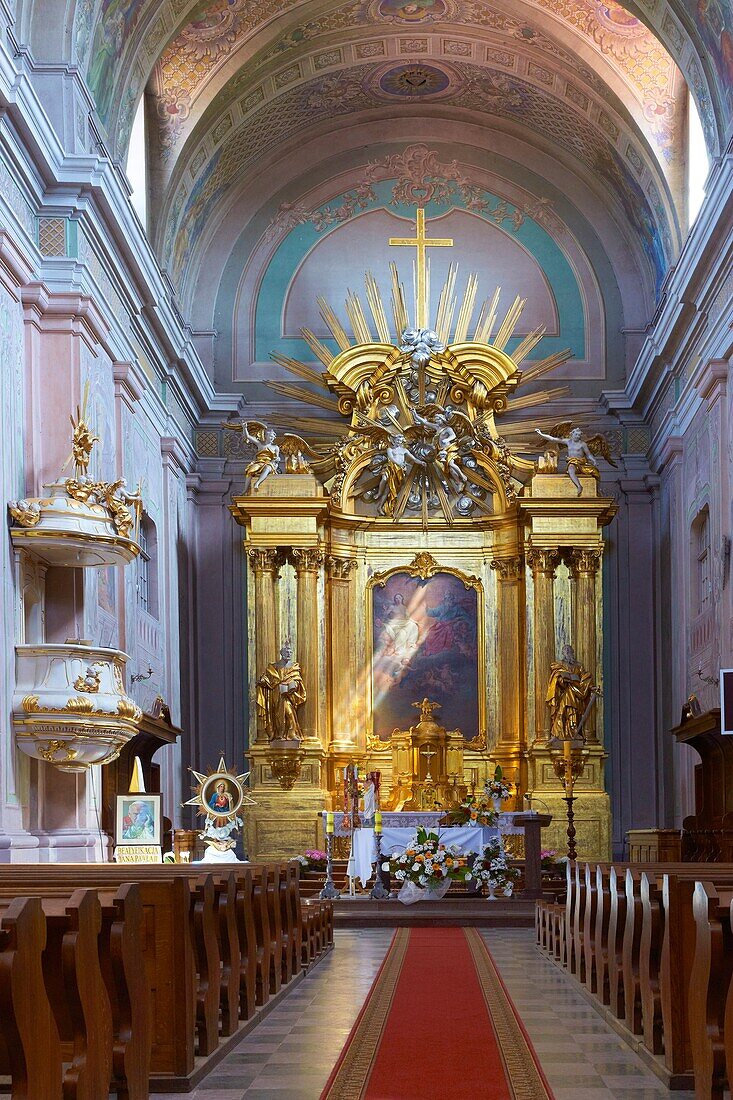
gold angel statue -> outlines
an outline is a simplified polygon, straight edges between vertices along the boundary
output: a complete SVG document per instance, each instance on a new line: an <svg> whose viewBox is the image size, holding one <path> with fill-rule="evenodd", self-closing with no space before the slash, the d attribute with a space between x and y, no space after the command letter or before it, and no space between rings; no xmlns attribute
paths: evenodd
<svg viewBox="0 0 733 1100"><path fill-rule="evenodd" d="M460 465L461 445L468 438L471 443L475 443L474 429L471 420L464 414L449 405L444 408L438 404L426 406L424 416L412 409L412 416L416 424L421 426L435 452L435 462L444 485L452 487L455 492L460 493L467 483L467 478Z"/></svg>
<svg viewBox="0 0 733 1100"><path fill-rule="evenodd" d="M387 514L393 518L398 497L409 470L408 461L415 465L424 466L426 462L410 450L406 442L406 437L395 420L394 427L387 426L384 422L379 423L363 415L359 415L356 430L369 439L377 451L383 451L386 461L375 493L371 493L371 498L375 500L380 514Z"/></svg>
<svg viewBox="0 0 733 1100"><path fill-rule="evenodd" d="M241 432L246 443L256 448L256 453L245 469L245 474L249 480L251 490L256 492L270 475L279 473L280 459L285 458L285 473L311 473L312 469L305 455L320 457L303 438L288 432L278 439L276 431L260 421L241 419L223 422L221 426L230 431Z"/></svg>
<svg viewBox="0 0 733 1100"><path fill-rule="evenodd" d="M567 447L567 457L566 472L577 491L579 497L582 493L582 486L578 475L588 475L598 479L600 475L595 456L602 456L612 467L618 467L613 457L606 437L599 433L585 440L581 428L573 427L571 422L564 422L555 426L549 434L539 429L535 431L545 440Z"/></svg>

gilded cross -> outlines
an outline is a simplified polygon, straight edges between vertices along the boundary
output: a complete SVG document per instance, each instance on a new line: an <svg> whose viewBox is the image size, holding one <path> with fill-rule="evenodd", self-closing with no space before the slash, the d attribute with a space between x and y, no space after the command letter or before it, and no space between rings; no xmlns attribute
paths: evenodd
<svg viewBox="0 0 733 1100"><path fill-rule="evenodd" d="M432 778L430 770L430 764L432 757L437 756L437 751L431 747L433 746L429 744L421 750L420 755L426 758L427 761L426 780L431 780Z"/></svg>
<svg viewBox="0 0 733 1100"><path fill-rule="evenodd" d="M416 213L416 232L414 237L410 238L394 237L389 239L390 246L406 246L415 247L417 251L416 264L416 326L419 330L428 328L427 273L426 248L437 246L444 247L454 245L453 239L428 239L426 235L425 216L424 208L418 207Z"/></svg>

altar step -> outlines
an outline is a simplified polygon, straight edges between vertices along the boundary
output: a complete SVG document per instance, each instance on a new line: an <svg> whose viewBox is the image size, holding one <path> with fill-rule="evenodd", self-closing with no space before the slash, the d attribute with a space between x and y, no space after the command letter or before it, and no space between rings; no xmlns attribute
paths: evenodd
<svg viewBox="0 0 733 1100"><path fill-rule="evenodd" d="M452 886L449 894L441 901L423 901L406 907L395 898L384 901L371 900L368 895L344 896L334 901L334 920L337 928L447 926L480 927L533 927L535 919L535 901L515 897L490 901L485 898L458 894L454 895Z"/></svg>

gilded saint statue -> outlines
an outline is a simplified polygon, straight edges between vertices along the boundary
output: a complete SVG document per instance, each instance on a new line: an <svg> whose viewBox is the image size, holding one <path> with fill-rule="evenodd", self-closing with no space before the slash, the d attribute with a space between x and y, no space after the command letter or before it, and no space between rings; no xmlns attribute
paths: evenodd
<svg viewBox="0 0 733 1100"><path fill-rule="evenodd" d="M563 740L573 740L583 736L582 730L591 708L600 692L600 688L594 684L591 675L578 660L571 645L564 645L561 659L552 663L546 698L546 702L550 709L551 721L551 737Z"/></svg>
<svg viewBox="0 0 733 1100"><path fill-rule="evenodd" d="M265 671L257 683L257 692L256 696L258 715L269 741L284 740L302 740L303 734L298 718L297 711L305 702L307 696L300 665L292 661L292 648L289 642L285 642L280 651L280 659L268 665Z"/></svg>
<svg viewBox="0 0 733 1100"><path fill-rule="evenodd" d="M286 473L311 473L312 469L305 455L318 459L317 453L299 436L289 433L284 434L279 441L275 430L260 421L239 419L222 422L222 427L230 431L241 432L245 443L255 448L256 452L245 469L245 474L249 481L250 491L255 492L260 489L267 478L280 472L280 461L284 459Z"/></svg>
<svg viewBox="0 0 733 1100"><path fill-rule="evenodd" d="M611 466L618 466L611 453L608 442L604 436L599 433L585 440L580 428L572 426L570 422L556 425L550 434L536 428L536 433L547 441L566 447L567 451L566 473L573 484L579 497L583 491L579 476L584 475L599 479L600 473L594 456L601 455ZM546 469L547 457L544 461Z"/></svg>

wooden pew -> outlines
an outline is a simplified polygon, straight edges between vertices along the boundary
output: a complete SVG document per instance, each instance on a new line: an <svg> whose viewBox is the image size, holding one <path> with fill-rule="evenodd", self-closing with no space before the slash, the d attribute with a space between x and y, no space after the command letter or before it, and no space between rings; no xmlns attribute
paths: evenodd
<svg viewBox="0 0 733 1100"><path fill-rule="evenodd" d="M168 868L135 865L134 873L140 887L140 897L144 915L141 957L150 998L151 1018L151 1075L170 1077L187 1077L194 1068L197 1000L196 983L197 972L194 949L192 892L187 879L168 874ZM68 891L69 880L82 887L113 890L130 878L130 869L106 864L67 866L8 865L0 867L0 892L21 895L26 887L31 893L62 894ZM213 904L210 918L213 923Z"/></svg>
<svg viewBox="0 0 733 1100"><path fill-rule="evenodd" d="M1 1056L12 1077L12 1100L62 1100L62 1056L58 1031L46 991L43 970L43 955L46 945L46 922L40 898L17 897L10 902L0 921L0 1038Z"/></svg>
<svg viewBox="0 0 733 1100"><path fill-rule="evenodd" d="M731 926L731 906L733 902L733 883L725 887L706 881L697 881L694 888L693 907L695 927L695 943L689 990L689 1021L696 1100L722 1100L732 1066L726 1066L726 1046L733 1049L733 1042L726 1032L733 1024L733 930Z"/></svg>
<svg viewBox="0 0 733 1100"><path fill-rule="evenodd" d="M603 1005L610 1005L609 973L608 969L609 949L610 891L610 864L597 864L595 869L596 883L596 922L594 938L596 978L596 995Z"/></svg>

